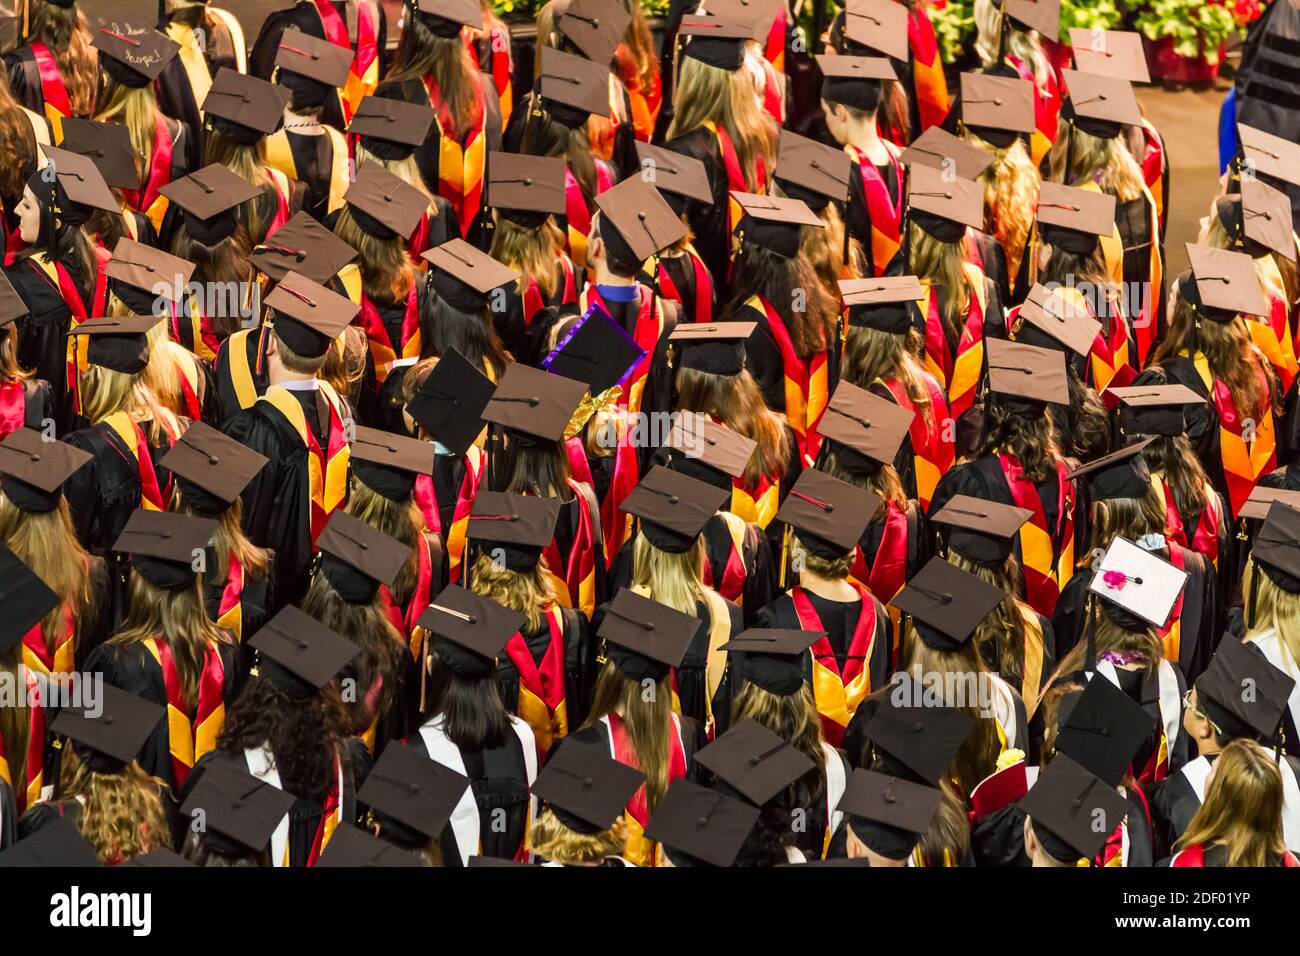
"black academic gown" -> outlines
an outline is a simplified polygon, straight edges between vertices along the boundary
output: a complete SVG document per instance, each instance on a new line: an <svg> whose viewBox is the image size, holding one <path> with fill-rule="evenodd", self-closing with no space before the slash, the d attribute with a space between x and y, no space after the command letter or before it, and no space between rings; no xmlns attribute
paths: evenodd
<svg viewBox="0 0 1300 956"><path fill-rule="evenodd" d="M693 242L714 281L719 303L726 301L729 284L727 280L731 246L728 224L728 204L730 188L724 163L715 137L706 129L702 127L663 143L667 149L700 160L704 164L713 200L708 205L692 199L686 201L685 216L694 236Z"/></svg>
<svg viewBox="0 0 1300 956"><path fill-rule="evenodd" d="M17 815L15 794L11 786L0 778L0 852L6 849L15 843L17 826Z"/></svg>
<svg viewBox="0 0 1300 956"><path fill-rule="evenodd" d="M220 345L214 363L214 375L216 386L218 424L228 423L243 410L234 384L232 365L232 350L242 349L247 357L247 367L251 374L251 384L256 396L263 394L269 382L264 361L259 372L259 350L262 339L259 328L236 331Z"/></svg>
<svg viewBox="0 0 1300 956"><path fill-rule="evenodd" d="M18 321L18 361L23 368L33 371L37 378L48 383L50 403L59 433L66 432L72 425L74 410L67 386L67 335L72 319L72 312L55 284L34 260L22 258L10 265L3 266L3 273L17 292L29 314ZM60 260L67 269L84 302L89 302L91 291L89 282L75 256L65 256Z"/></svg>
<svg viewBox="0 0 1300 956"><path fill-rule="evenodd" d="M585 719L594 691L596 669L595 648L590 637L588 621L578 610L566 608L561 610L563 625L560 638L563 649L564 671L565 712L568 728L579 727ZM520 674L510 657L503 652L498 657L496 679L507 710L514 714L518 713ZM547 622L544 618L535 629L524 627L520 632L535 664L540 665L551 645L551 633Z"/></svg>
<svg viewBox="0 0 1300 956"><path fill-rule="evenodd" d="M555 318L554 313L545 310L558 310L569 304L565 300L566 285L571 284L575 297L580 294L585 283L585 272L576 268L565 256L555 264L555 287L548 296L539 288L543 309L529 319L525 318L524 301L514 282L504 286L504 308L491 313L493 326L504 347L516 360L535 367L540 367L540 363L548 353L548 337Z"/></svg>
<svg viewBox="0 0 1300 956"><path fill-rule="evenodd" d="M785 384L785 361L766 313L747 304L741 304L726 317L727 321L756 322L758 326L745 344L746 366L757 383L770 410L783 413L786 409ZM834 339L827 347L827 396L833 394L839 381L841 341L837 323Z"/></svg>

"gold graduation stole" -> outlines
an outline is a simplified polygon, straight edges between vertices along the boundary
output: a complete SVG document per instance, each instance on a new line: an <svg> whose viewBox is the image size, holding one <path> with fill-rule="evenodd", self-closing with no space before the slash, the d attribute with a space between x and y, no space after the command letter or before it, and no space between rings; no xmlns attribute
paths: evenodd
<svg viewBox="0 0 1300 956"><path fill-rule="evenodd" d="M225 673L220 654L215 646L209 644L205 649L193 719L187 712L183 698L181 683L169 643L156 637L143 642L162 672L167 699L168 737L176 789L180 790L197 759L215 748L217 739L224 727L224 699Z"/></svg>
<svg viewBox="0 0 1300 956"><path fill-rule="evenodd" d="M963 262L962 267L970 294L966 318L954 359L951 355L934 287L929 280L922 280L925 296L922 307L925 318L925 370L946 389L952 418L957 419L973 405L983 365L984 347L984 314L987 304L983 272L970 262Z"/></svg>
<svg viewBox="0 0 1300 956"><path fill-rule="evenodd" d="M323 381L318 381L318 390L325 397L330 419L327 432L327 447L322 449L307 424L302 404L287 390L278 386L270 386L259 400L266 402L276 409L291 425L308 451L311 507L311 535L313 543L334 511L346 497L350 449L345 437L340 402L332 387Z"/></svg>
<svg viewBox="0 0 1300 956"><path fill-rule="evenodd" d="M544 614L549 632L549 641L540 665L535 661L522 635L517 633L510 639L503 652L511 661L519 675L519 690L516 709L518 714L533 730L540 760L544 760L555 742L567 736L568 730L564 660L565 653L562 611L558 604L552 604Z"/></svg>
<svg viewBox="0 0 1300 956"><path fill-rule="evenodd" d="M1274 418L1271 408L1266 406L1255 424L1252 441L1246 441L1245 419L1238 414L1232 395L1226 383L1214 376L1203 353L1197 352L1193 359L1193 364L1211 397L1219 418L1220 453L1229 495L1229 507L1235 517L1261 476L1276 468L1276 446ZM1267 376L1258 368L1265 404L1269 393Z"/></svg>
<svg viewBox="0 0 1300 956"><path fill-rule="evenodd" d="M875 601L865 587L857 585L861 603L860 613L845 656L845 664L841 670L820 618L802 586L796 585L789 592L801 629L818 632L822 635L811 647L813 666L813 690L825 737L834 746L839 746L849 723L861 702L871 691L870 661L876 634L876 618Z"/></svg>

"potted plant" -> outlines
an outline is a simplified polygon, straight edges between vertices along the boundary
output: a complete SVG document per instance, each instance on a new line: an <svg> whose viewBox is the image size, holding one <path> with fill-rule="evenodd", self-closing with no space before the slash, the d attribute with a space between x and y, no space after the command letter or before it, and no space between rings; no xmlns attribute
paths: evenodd
<svg viewBox="0 0 1300 956"><path fill-rule="evenodd" d="M1246 8L1237 14L1237 8L1255 4L1255 0L1246 0L1245 4L1222 0L1148 0L1137 11L1135 26L1143 34L1151 76L1173 83L1207 83L1217 76L1226 38L1244 25L1237 18L1250 15Z"/></svg>

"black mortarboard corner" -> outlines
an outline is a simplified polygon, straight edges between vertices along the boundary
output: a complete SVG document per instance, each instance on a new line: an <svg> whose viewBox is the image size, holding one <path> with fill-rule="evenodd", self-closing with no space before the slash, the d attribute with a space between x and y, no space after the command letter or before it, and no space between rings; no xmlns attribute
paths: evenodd
<svg viewBox="0 0 1300 956"><path fill-rule="evenodd" d="M530 495L518 495L480 490L475 497L465 536L485 550L502 558L507 569L518 572L530 571L537 566L541 553L553 540L561 506L559 499Z"/></svg>
<svg viewBox="0 0 1300 956"><path fill-rule="evenodd" d="M1129 804L1112 786L1069 757L1058 754L1042 772L1036 783L1018 803L1019 808L1030 818L1034 833L1048 855L1061 863L1072 863L1081 858L1091 860L1100 853L1107 840L1127 815Z"/></svg>
<svg viewBox="0 0 1300 956"><path fill-rule="evenodd" d="M817 767L812 759L767 728L749 718L739 722L695 755L696 762L757 806L765 805L792 784Z"/></svg>
<svg viewBox="0 0 1300 956"><path fill-rule="evenodd" d="M936 557L930 560L889 603L911 616L917 634L927 646L940 651L955 652L962 648L979 626L1006 596L1002 590L940 558Z"/></svg>
<svg viewBox="0 0 1300 956"><path fill-rule="evenodd" d="M62 499L62 487L68 479L93 458L91 454L61 441L47 441L39 431L24 427L15 430L0 443L0 491L17 509L31 513L46 513L55 509Z"/></svg>
<svg viewBox="0 0 1300 956"><path fill-rule="evenodd" d="M733 864L759 817L760 808L682 778L673 783L659 805L645 830L646 837L661 844L674 866L705 866L728 867Z"/></svg>
<svg viewBox="0 0 1300 956"><path fill-rule="evenodd" d="M482 415L496 388L492 381L458 351L451 349L443 355L421 382L406 407L409 414L430 436L456 455L463 455L484 428Z"/></svg>
<svg viewBox="0 0 1300 956"><path fill-rule="evenodd" d="M1019 530L1033 516L1031 511L1002 503L964 495L955 495L930 520L947 528L946 541L949 550L974 563L990 567L1001 567L1012 553Z"/></svg>
<svg viewBox="0 0 1300 956"><path fill-rule="evenodd" d="M648 679L662 682L672 668L679 666L700 625L700 620L623 587L609 604L597 634L604 641L606 654L626 677L639 682Z"/></svg>
<svg viewBox="0 0 1300 956"><path fill-rule="evenodd" d="M639 788L645 784L645 774L614 759L606 751L571 739L554 749L532 788L532 794L547 805L563 825L579 834L591 835L603 832L613 826Z"/></svg>
<svg viewBox="0 0 1300 956"><path fill-rule="evenodd" d="M1140 748L1154 727L1155 718L1102 673L1093 673L1084 690L1063 700L1058 721L1059 727L1055 742L1055 753L1067 755L1099 777L1110 787L1119 786Z"/></svg>
<svg viewBox="0 0 1300 956"><path fill-rule="evenodd" d="M974 720L955 706L935 705L925 698L922 686L906 674L895 677L888 693L882 696L881 704L867 725L867 736L876 748L892 757L894 762L914 775L917 782L938 787L950 764L974 727Z"/></svg>
<svg viewBox="0 0 1300 956"><path fill-rule="evenodd" d="M1265 519L1256 536L1251 553L1254 561L1262 572L1278 587L1291 594L1300 593L1300 511L1280 501L1274 501L1269 507Z"/></svg>
<svg viewBox="0 0 1300 956"><path fill-rule="evenodd" d="M1296 683L1292 676L1272 664L1256 646L1243 643L1228 635L1221 643L1210 663L1195 684L1199 706L1223 735L1232 738L1244 737L1269 744L1275 738Z"/></svg>
<svg viewBox="0 0 1300 956"><path fill-rule="evenodd" d="M0 543L0 609L3 613L0 623L0 656L4 656L50 613L62 603L58 595L24 562L6 545Z"/></svg>
<svg viewBox="0 0 1300 956"><path fill-rule="evenodd" d="M453 583L444 589L419 618L418 626L431 633L433 639L430 643L437 654L440 663L459 676L476 678L486 677L494 671L497 658L510 640L527 621L523 615Z"/></svg>
<svg viewBox="0 0 1300 956"><path fill-rule="evenodd" d="M941 803L942 793L939 789L886 774L860 768L855 770L837 807L846 815L853 834L876 854L892 860L902 860L909 856L920 838L928 829Z"/></svg>
<svg viewBox="0 0 1300 956"><path fill-rule="evenodd" d="M391 587L401 570L410 559L410 550L407 546L346 511L336 510L317 538L316 545L321 554L319 570L345 602L354 605L369 604L382 584Z"/></svg>
<svg viewBox="0 0 1300 956"><path fill-rule="evenodd" d="M239 497L247 486L267 462L266 457L201 421L195 421L159 462L160 466L171 471L178 482L190 509L200 516L216 518L224 513Z"/></svg>
<svg viewBox="0 0 1300 956"><path fill-rule="evenodd" d="M75 703L60 710L50 727L50 733L70 739L79 757L96 773L119 774L135 759L145 742L165 716L166 708L105 683L99 690L99 697L93 708L81 703Z"/></svg>
<svg viewBox="0 0 1300 956"><path fill-rule="evenodd" d="M236 760L221 756L210 762L180 809L182 817L202 825L203 841L207 848L224 856L237 857L266 850L275 829L294 805L296 797L248 772L241 756Z"/></svg>
<svg viewBox="0 0 1300 956"><path fill-rule="evenodd" d="M728 660L734 663L743 679L772 694L786 697L796 693L805 685L805 669L810 659L808 653L809 647L824 636L822 632L787 629L749 628L728 641L721 649L728 652Z"/></svg>
<svg viewBox="0 0 1300 956"><path fill-rule="evenodd" d="M292 605L283 608L250 639L249 646L259 652L259 674L291 701L302 701L310 698L336 676L360 651L359 647Z"/></svg>
<svg viewBox="0 0 1300 956"><path fill-rule="evenodd" d="M640 531L655 548L668 553L679 554L688 551L695 543L707 523L731 497L730 489L723 489L657 464L627 496L620 507L624 512L640 519Z"/></svg>
<svg viewBox="0 0 1300 956"><path fill-rule="evenodd" d="M386 837L404 848L421 849L440 835L469 785L469 779L464 775L433 760L418 748L391 740L357 792L357 800L370 808Z"/></svg>
<svg viewBox="0 0 1300 956"><path fill-rule="evenodd" d="M167 590L182 590L192 586L197 575L205 569L208 547L218 527L215 520L176 513L137 509L130 517L113 546L115 552L129 555L132 570L155 586Z"/></svg>
<svg viewBox="0 0 1300 956"><path fill-rule="evenodd" d="M435 448L431 443L375 428L356 426L352 443L350 461L354 477L378 494L394 502L405 502L411 499L418 475L432 475L435 459Z"/></svg>

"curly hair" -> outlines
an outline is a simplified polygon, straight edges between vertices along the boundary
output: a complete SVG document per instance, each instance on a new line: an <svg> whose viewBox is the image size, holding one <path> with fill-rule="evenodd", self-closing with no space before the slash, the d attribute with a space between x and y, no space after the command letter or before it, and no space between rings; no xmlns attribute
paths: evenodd
<svg viewBox="0 0 1300 956"><path fill-rule="evenodd" d="M610 857L619 856L623 851L627 838L627 829L623 816L619 817L609 829L593 834L579 833L562 824L550 808L544 807L533 823L530 834L529 844L534 854L548 861L569 866L595 865Z"/></svg>
<svg viewBox="0 0 1300 956"><path fill-rule="evenodd" d="M987 396L980 435L976 446L975 457L987 457L1005 453L1017 459L1029 479L1036 482L1045 480L1056 472L1056 464L1062 453L1056 428L1052 416L1045 414L1034 416L1026 415L1000 400L998 394L990 392Z"/></svg>
<svg viewBox="0 0 1300 956"><path fill-rule="evenodd" d="M500 567L488 551L480 551L476 556L470 575L471 586L473 591L525 616L529 631L537 631L542 624L543 616L556 602L556 592L547 568L544 556L531 571L518 571Z"/></svg>
<svg viewBox="0 0 1300 956"><path fill-rule="evenodd" d="M80 801L81 807L77 822L80 831L106 865L115 865L158 848L172 848L172 837L164 796L169 790L161 779L147 774L138 763L131 762L119 773L101 773L79 758L75 748L65 748L60 777L60 797L66 801Z"/></svg>
<svg viewBox="0 0 1300 956"><path fill-rule="evenodd" d="M1157 436L1143 449L1142 454L1153 474L1163 477L1173 496L1174 503L1181 514L1196 514L1206 507L1211 490L1208 485L1208 476L1187 435L1181 434L1176 436Z"/></svg>
<svg viewBox="0 0 1300 956"><path fill-rule="evenodd" d="M30 15L29 41L42 41L53 52L58 69L67 91L72 117L90 118L94 111L96 90L99 72L97 53L91 44L85 16L74 6L64 7L42 0L31 0Z"/></svg>
<svg viewBox="0 0 1300 956"><path fill-rule="evenodd" d="M751 719L768 729L814 762L816 767L790 786L785 804L788 809L810 806L824 791L826 779L826 759L821 722L810 686L805 682L795 694L777 695L744 679L730 705L732 726L745 719Z"/></svg>

